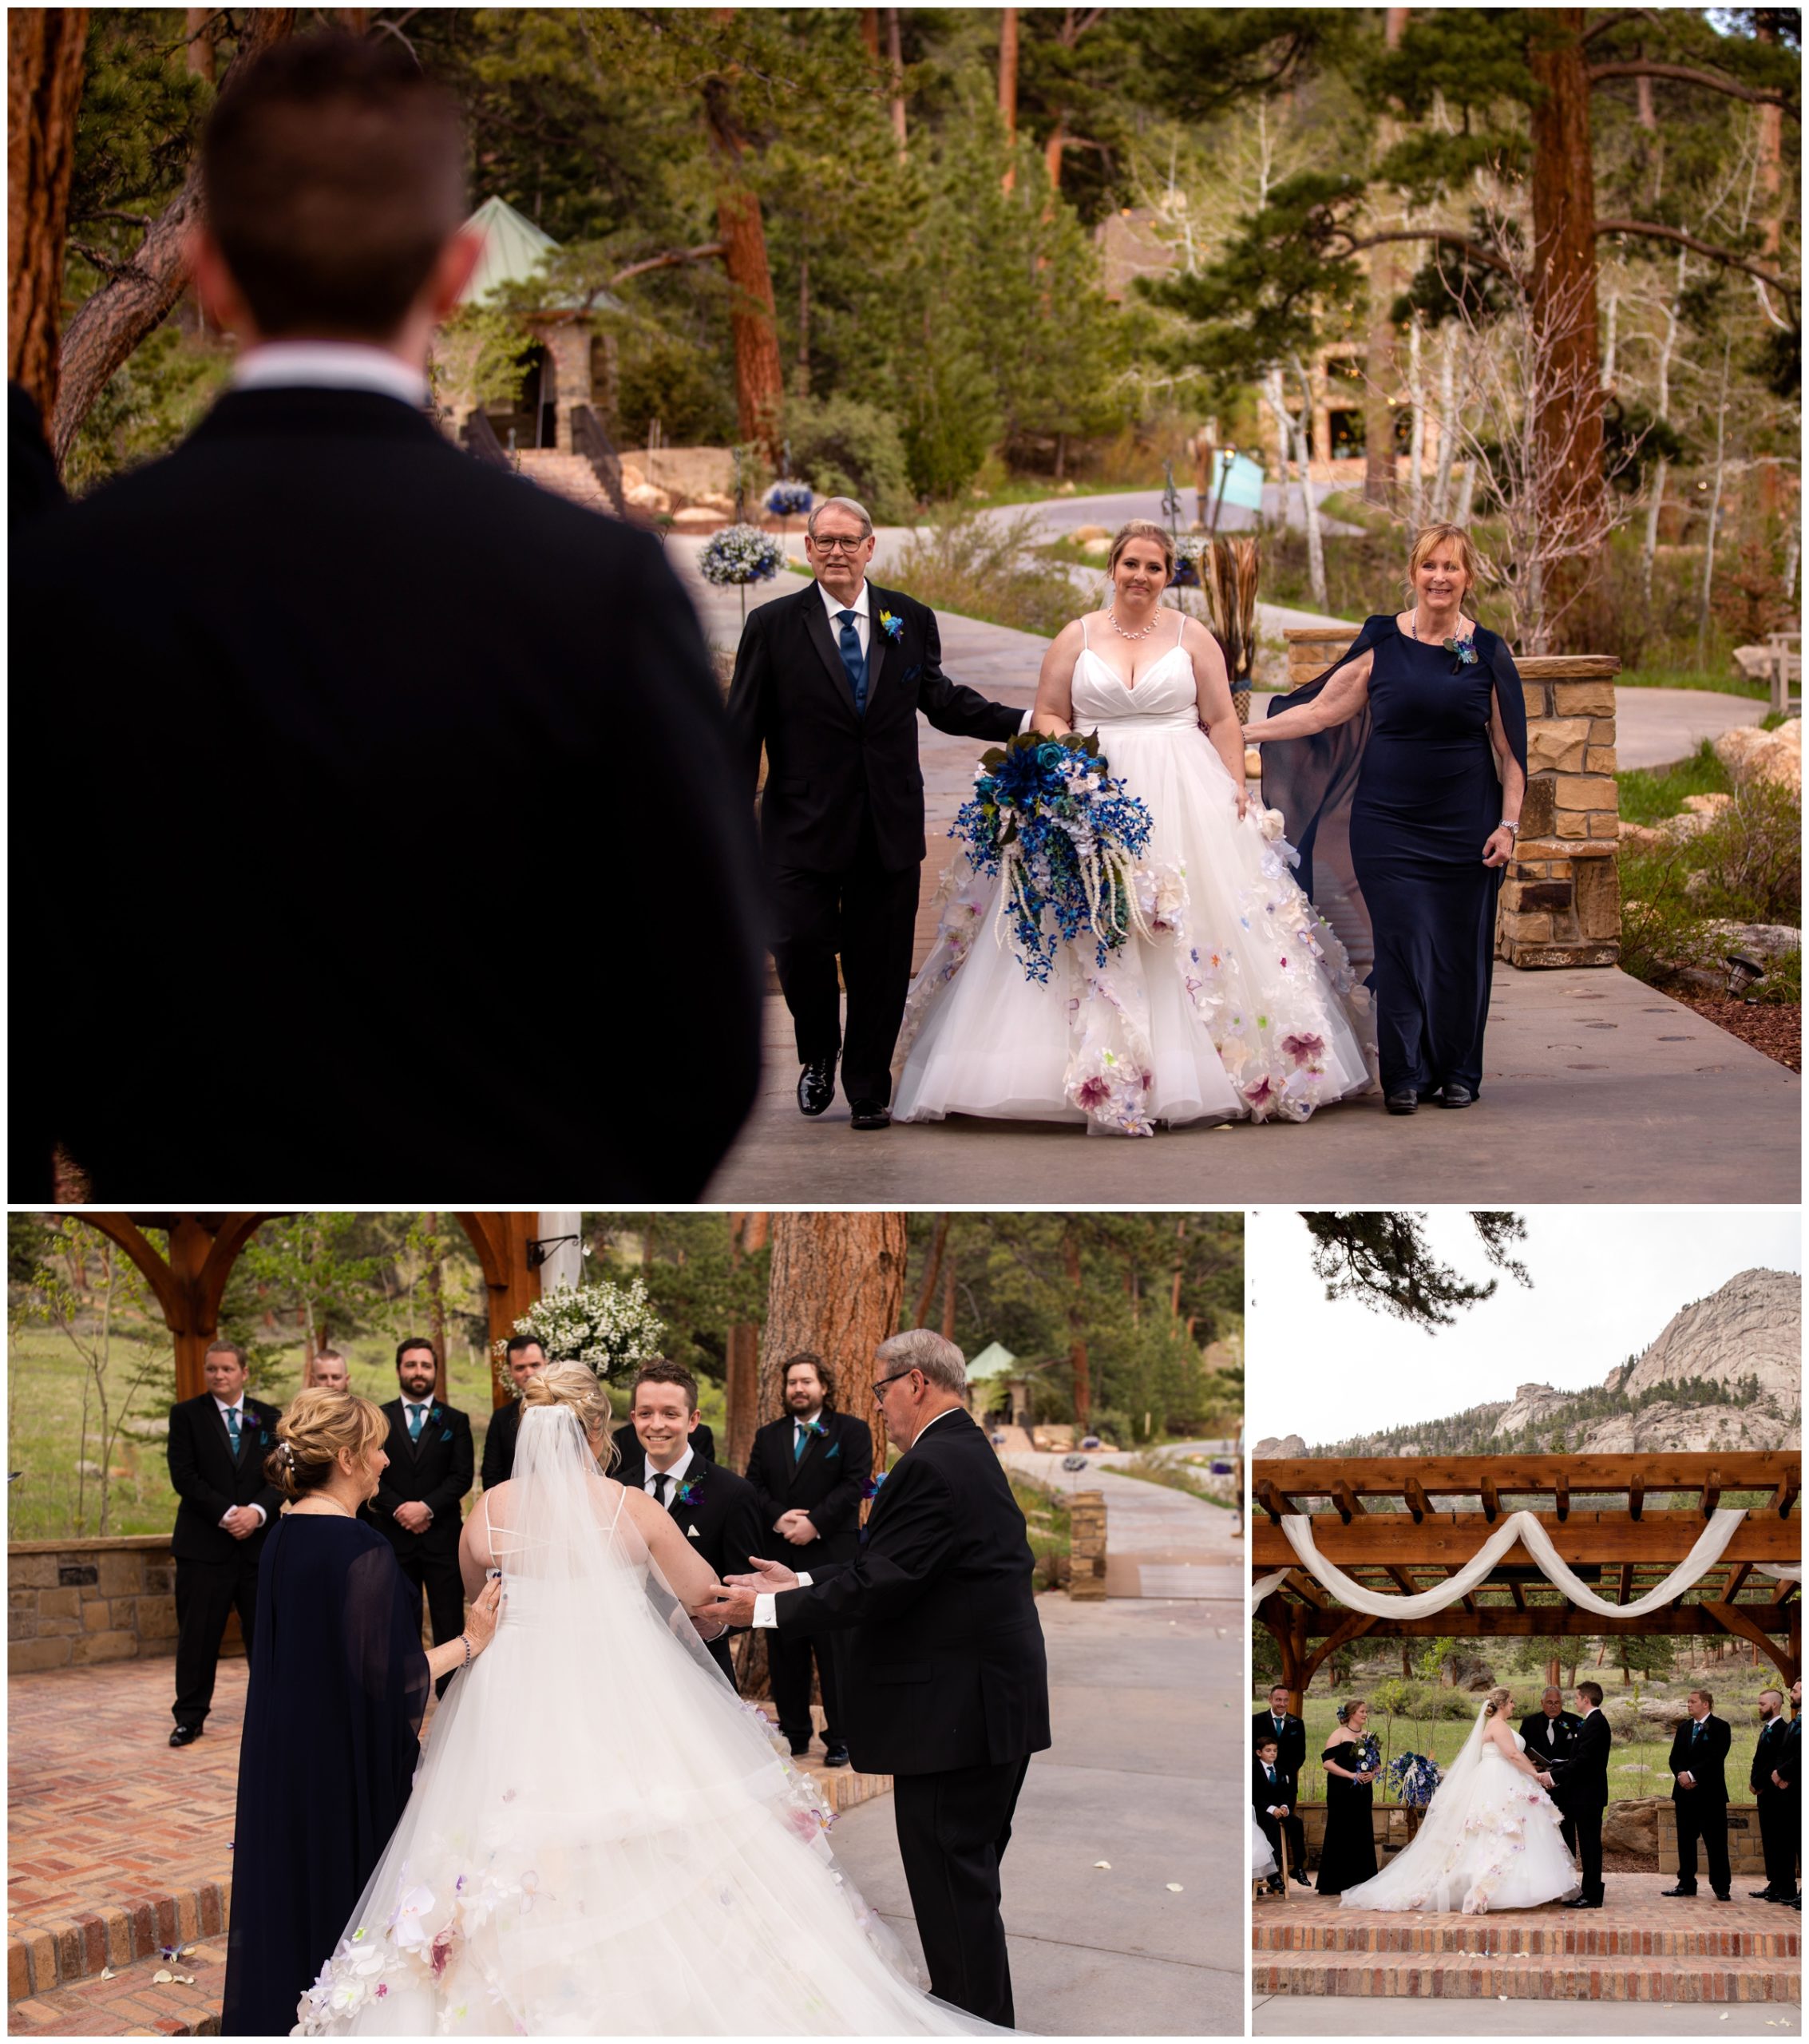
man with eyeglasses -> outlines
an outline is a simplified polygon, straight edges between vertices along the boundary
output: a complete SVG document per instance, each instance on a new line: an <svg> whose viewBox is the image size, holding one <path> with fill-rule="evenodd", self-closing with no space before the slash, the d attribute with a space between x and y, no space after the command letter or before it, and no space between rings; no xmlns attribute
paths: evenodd
<svg viewBox="0 0 1809 2044"><path fill-rule="evenodd" d="M921 1328L880 1344L872 1394L889 1436L904 1452L881 1481L857 1559L812 1563L807 1574L755 1558L750 1575L733 1576L699 1617L774 1630L780 1642L841 1631L841 1709L855 1769L893 1776L893 1811L904 1868L934 1994L991 2022L1011 2026L1014 2006L1000 1903L1000 1867L1031 1755L1051 1745L1047 1667L1025 1523L995 1450L964 1408L965 1364L958 1348Z"/></svg>
<svg viewBox="0 0 1809 2044"><path fill-rule="evenodd" d="M852 498L827 497L812 509L805 543L814 584L752 610L744 627L726 707L740 771L750 799L757 785L763 746L768 767L759 810L770 905L772 953L794 1028L801 1068L796 1096L803 1115L818 1117L832 1104L838 1055L853 1129L870 1131L890 1126L891 1062L908 988L924 837L924 811L917 747L918 711L939 731L999 742L1022 729L1031 714L990 701L944 675L936 614L912 597L866 581L875 542L869 513ZM844 1028L837 966L848 998Z"/></svg>

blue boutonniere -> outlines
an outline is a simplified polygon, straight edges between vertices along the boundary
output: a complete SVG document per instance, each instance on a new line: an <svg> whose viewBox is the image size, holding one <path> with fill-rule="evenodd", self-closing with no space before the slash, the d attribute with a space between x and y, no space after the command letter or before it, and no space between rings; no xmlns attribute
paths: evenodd
<svg viewBox="0 0 1809 2044"><path fill-rule="evenodd" d="M675 1492L675 1503L689 1505L700 1491L704 1479L700 1476L679 1483Z"/></svg>
<svg viewBox="0 0 1809 2044"><path fill-rule="evenodd" d="M877 1475L870 1478L864 1487L862 1492L863 1499L870 1500L876 1498L885 1480L888 1472L882 1471Z"/></svg>
<svg viewBox="0 0 1809 2044"><path fill-rule="evenodd" d="M1455 637L1448 637L1442 642L1443 649L1453 655L1456 664L1453 671L1457 671L1465 666L1478 664L1478 657L1473 634L1468 637L1460 640Z"/></svg>
<svg viewBox="0 0 1809 2044"><path fill-rule="evenodd" d="M887 637L896 643L901 638L902 620L889 611L882 609L880 613L880 624Z"/></svg>

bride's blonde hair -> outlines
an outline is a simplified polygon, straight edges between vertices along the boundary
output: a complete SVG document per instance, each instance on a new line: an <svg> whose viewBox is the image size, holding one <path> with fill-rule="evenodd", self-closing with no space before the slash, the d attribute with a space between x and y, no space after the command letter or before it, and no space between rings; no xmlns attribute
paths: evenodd
<svg viewBox="0 0 1809 2044"><path fill-rule="evenodd" d="M1505 1686L1498 1686L1489 1691L1485 1706L1485 1716L1490 1718L1505 1710L1510 1701L1510 1691Z"/></svg>
<svg viewBox="0 0 1809 2044"><path fill-rule="evenodd" d="M609 1445L608 1454L599 1458L606 1468L619 1458L608 1431L612 1410L608 1388L600 1377L584 1365L573 1361L550 1361L529 1377L521 1394L523 1408L558 1406L570 1411L588 1440L594 1440L600 1432Z"/></svg>

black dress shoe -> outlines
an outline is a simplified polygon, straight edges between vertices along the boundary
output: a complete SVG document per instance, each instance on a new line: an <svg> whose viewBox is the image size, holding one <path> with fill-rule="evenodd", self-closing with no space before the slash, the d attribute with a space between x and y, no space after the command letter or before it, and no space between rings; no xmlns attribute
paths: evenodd
<svg viewBox="0 0 1809 2044"><path fill-rule="evenodd" d="M168 1744L172 1748L180 1748L192 1743L202 1736L203 1728L200 1725L178 1725L173 1729L169 1735Z"/></svg>
<svg viewBox="0 0 1809 2044"><path fill-rule="evenodd" d="M802 1113L811 1118L821 1115L833 1102L834 1090L835 1058L832 1057L806 1062L801 1071L797 1089L798 1104Z"/></svg>
<svg viewBox="0 0 1809 2044"><path fill-rule="evenodd" d="M1773 1888L1767 1886L1765 1889L1749 1891L1752 1899L1764 1900L1768 1902L1780 1899Z"/></svg>
<svg viewBox="0 0 1809 2044"><path fill-rule="evenodd" d="M1417 1089L1408 1087L1385 1095L1385 1104L1388 1113L1393 1115L1410 1115L1416 1112L1420 1101Z"/></svg>
<svg viewBox="0 0 1809 2044"><path fill-rule="evenodd" d="M1690 1899L1696 1896L1697 1891L1694 1887L1685 1887L1680 1885L1660 1892L1667 1898L1680 1898Z"/></svg>
<svg viewBox="0 0 1809 2044"><path fill-rule="evenodd" d="M1605 1906L1601 1899L1579 1896L1562 1903L1560 1906L1571 1910L1597 1909Z"/></svg>
<svg viewBox="0 0 1809 2044"><path fill-rule="evenodd" d="M1730 1902L1733 1899L1730 1891L1715 1891L1714 1899L1718 1902Z"/></svg>
<svg viewBox="0 0 1809 2044"><path fill-rule="evenodd" d="M788 1736L788 1742L791 1756L795 1758L806 1757L809 1749L810 1741L808 1736L802 1739Z"/></svg>
<svg viewBox="0 0 1809 2044"><path fill-rule="evenodd" d="M842 1767L850 1765L849 1751L845 1745L837 1745L826 1747L823 1763L827 1767Z"/></svg>
<svg viewBox="0 0 1809 2044"><path fill-rule="evenodd" d="M1438 1094L1438 1103L1442 1108L1460 1109L1475 1104L1477 1096L1473 1090L1463 1085L1447 1082Z"/></svg>
<svg viewBox="0 0 1809 2044"><path fill-rule="evenodd" d="M850 1127L856 1131L883 1130L891 1126L891 1118L888 1107L878 1102L871 1100L857 1100L851 1103Z"/></svg>

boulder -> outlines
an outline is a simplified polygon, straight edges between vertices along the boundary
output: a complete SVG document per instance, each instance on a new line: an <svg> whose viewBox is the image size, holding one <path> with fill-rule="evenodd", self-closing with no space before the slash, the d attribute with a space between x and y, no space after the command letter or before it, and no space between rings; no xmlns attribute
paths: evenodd
<svg viewBox="0 0 1809 2044"><path fill-rule="evenodd" d="M1642 1699L1637 1705L1638 1717L1647 1722L1672 1729L1688 1716L1687 1704L1683 1697L1675 1698L1651 1697Z"/></svg>
<svg viewBox="0 0 1809 2044"><path fill-rule="evenodd" d="M1715 753L1737 780L1752 779L1783 786L1800 793L1802 719L1794 717L1775 731L1766 731L1756 726L1737 727L1724 732L1713 741Z"/></svg>
<svg viewBox="0 0 1809 2044"><path fill-rule="evenodd" d="M1078 543L1085 545L1100 541L1109 542L1112 535L1110 529L1098 525L1085 525L1071 529L1069 537Z"/></svg>
<svg viewBox="0 0 1809 2044"><path fill-rule="evenodd" d="M671 500L667 492L643 481L628 486L624 471L624 500L630 505L651 516L664 515L671 509Z"/></svg>
<svg viewBox="0 0 1809 2044"><path fill-rule="evenodd" d="M1455 1652L1444 1662L1444 1670L1453 1686L1472 1693L1481 1693L1495 1686L1494 1674L1488 1665L1475 1656Z"/></svg>
<svg viewBox="0 0 1809 2044"><path fill-rule="evenodd" d="M1645 851L1659 849L1668 842L1658 830L1633 822L1623 818L1618 822L1618 838L1621 849L1632 851Z"/></svg>
<svg viewBox="0 0 1809 2044"><path fill-rule="evenodd" d="M1705 925L1707 932L1720 949L1749 952L1767 962L1802 948L1802 932L1797 927L1716 920Z"/></svg>
<svg viewBox="0 0 1809 2044"><path fill-rule="evenodd" d="M1688 811L1712 817L1716 816L1732 805L1732 795L1724 792L1712 792L1690 795L1684 798L1684 809Z"/></svg>
<svg viewBox="0 0 1809 2044"><path fill-rule="evenodd" d="M1659 1849L1661 1810L1665 1806L1660 1798L1640 1798L1610 1802L1602 1812L1601 1844L1605 1852L1617 1852L1656 1856Z"/></svg>
<svg viewBox="0 0 1809 2044"><path fill-rule="evenodd" d="M726 522L721 512L702 505L688 505L672 513L672 526L677 532L705 533L714 531Z"/></svg>
<svg viewBox="0 0 1809 2044"><path fill-rule="evenodd" d="M1308 1451L1303 1437L1296 1433L1281 1437L1267 1437L1257 1443L1253 1452L1253 1458L1258 1460L1277 1460L1305 1459Z"/></svg>

